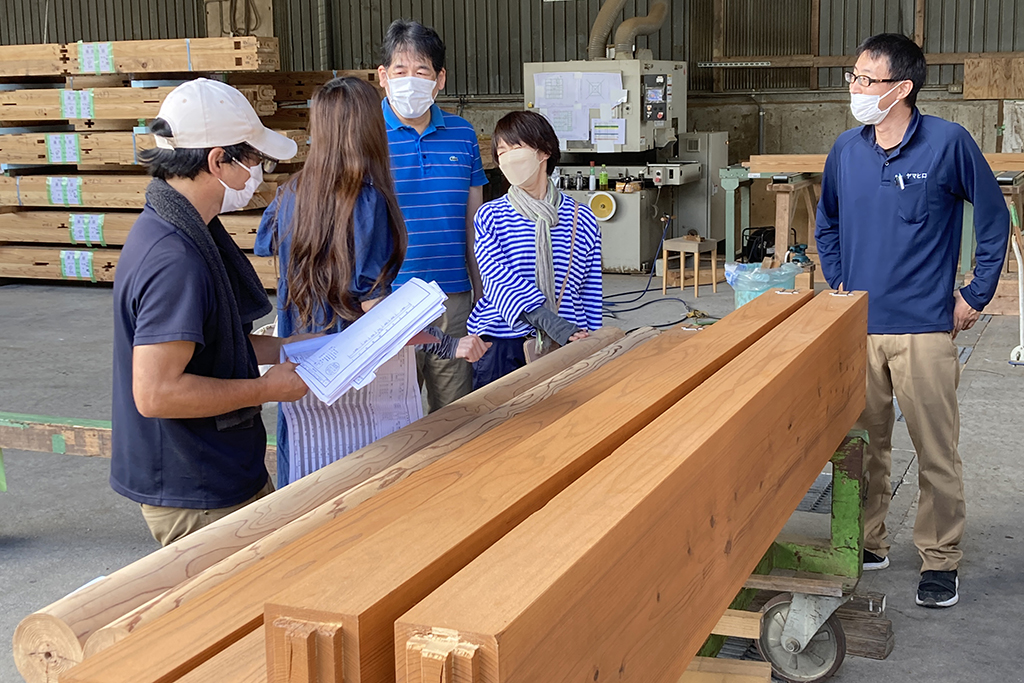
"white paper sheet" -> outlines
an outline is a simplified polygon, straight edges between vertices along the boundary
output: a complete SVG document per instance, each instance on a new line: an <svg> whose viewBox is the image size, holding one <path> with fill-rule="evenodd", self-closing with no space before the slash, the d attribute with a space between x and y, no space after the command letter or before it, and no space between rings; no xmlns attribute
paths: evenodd
<svg viewBox="0 0 1024 683"><path fill-rule="evenodd" d="M618 144L625 144L626 130L626 119L610 119L606 120L596 119L591 119L591 141L595 144L603 143Z"/></svg>
<svg viewBox="0 0 1024 683"><path fill-rule="evenodd" d="M383 363L397 354L407 342L434 320L443 315L446 297L437 285L414 278L403 285L340 333L282 346L282 356L299 364L297 371L313 393L324 403L331 404L352 388L361 389L374 380L376 371Z"/></svg>
<svg viewBox="0 0 1024 683"><path fill-rule="evenodd" d="M550 108L541 111L551 124L556 134L560 140L588 140L590 135L588 111L580 108Z"/></svg>
<svg viewBox="0 0 1024 683"><path fill-rule="evenodd" d="M376 370L376 379L364 388L349 391L331 405L322 402L311 393L299 401L280 404L288 426L289 480L294 481L331 463L405 426L422 417L422 403L418 385L414 347L408 346Z"/></svg>
<svg viewBox="0 0 1024 683"><path fill-rule="evenodd" d="M546 108L551 107L562 108L571 107L576 104L579 90L578 81L573 72L534 73L535 101L535 106L539 108Z"/></svg>
<svg viewBox="0 0 1024 683"><path fill-rule="evenodd" d="M612 73L596 72L592 73L584 72L579 83L579 94L578 101L586 108L598 108L603 104L615 104L615 96L617 92L622 90L622 82L621 73Z"/></svg>

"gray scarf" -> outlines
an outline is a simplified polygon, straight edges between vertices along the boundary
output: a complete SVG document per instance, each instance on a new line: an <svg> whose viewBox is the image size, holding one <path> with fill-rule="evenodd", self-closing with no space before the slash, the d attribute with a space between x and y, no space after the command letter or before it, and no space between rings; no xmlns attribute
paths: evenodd
<svg viewBox="0 0 1024 683"><path fill-rule="evenodd" d="M508 193L509 200L514 210L524 218L535 223L536 275L536 284L545 298L545 308L557 314L557 303L551 234L551 229L558 224L558 208L562 194L549 180L548 191L544 200L537 200L519 186L512 186Z"/></svg>
<svg viewBox="0 0 1024 683"><path fill-rule="evenodd" d="M557 315L558 310L552 248L551 229L558 224L558 208L561 198L561 193L552 181L549 181L547 194L543 200L536 199L519 186L511 186L508 193L509 200L513 208L520 216L535 223L536 285L545 297L544 308ZM537 354L543 354L555 343L543 331L538 329L537 342Z"/></svg>
<svg viewBox="0 0 1024 683"><path fill-rule="evenodd" d="M213 351L215 377L222 379L251 379L259 376L258 368L250 360L249 341L242 327L273 311L265 290L252 265L241 251L216 217L207 226L191 202L163 180L154 178L146 190L146 201L160 217L173 225L195 244L210 271L214 283L217 323L221 336L208 342ZM234 411L214 418L218 431L250 427L261 408L257 406Z"/></svg>

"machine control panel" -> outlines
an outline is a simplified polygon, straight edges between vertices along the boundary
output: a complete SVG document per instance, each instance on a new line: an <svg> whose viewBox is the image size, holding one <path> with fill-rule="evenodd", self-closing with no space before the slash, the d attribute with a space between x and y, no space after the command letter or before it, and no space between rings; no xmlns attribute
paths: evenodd
<svg viewBox="0 0 1024 683"><path fill-rule="evenodd" d="M663 124L667 123L669 106L672 94L671 75L665 74L644 74L642 78L643 88L642 92L643 98L643 120Z"/></svg>

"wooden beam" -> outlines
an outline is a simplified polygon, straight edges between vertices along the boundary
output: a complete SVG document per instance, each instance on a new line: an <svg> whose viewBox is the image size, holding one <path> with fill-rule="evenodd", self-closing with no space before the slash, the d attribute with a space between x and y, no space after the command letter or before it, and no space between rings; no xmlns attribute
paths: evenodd
<svg viewBox="0 0 1024 683"><path fill-rule="evenodd" d="M0 51L0 77L35 76L55 76L98 73L175 73L245 71L277 71L280 65L277 37L231 37L152 40L6 46Z"/></svg>
<svg viewBox="0 0 1024 683"><path fill-rule="evenodd" d="M0 277L20 279L67 280L104 282L113 283L120 252L118 249L75 247L66 250L60 247L0 245ZM92 277L85 277L77 274L65 275L62 271L61 251L92 252ZM276 259L246 254L266 288L272 290L277 288L278 273Z"/></svg>
<svg viewBox="0 0 1024 683"><path fill-rule="evenodd" d="M25 133L0 136L0 157L5 163L30 165L65 164L115 165L128 166L141 164L138 153L156 147L155 136L151 134L140 134L127 131L123 132L45 133ZM308 150L308 134L304 129L294 130L278 130L277 132L296 142L298 149L296 156L288 160L288 163L304 163Z"/></svg>
<svg viewBox="0 0 1024 683"><path fill-rule="evenodd" d="M713 15L712 32L712 59L717 62L724 61L725 49L725 10L724 8L725 0L712 0ZM712 70L713 78L713 92L722 92L724 88L723 80L723 74L721 68L717 68Z"/></svg>
<svg viewBox="0 0 1024 683"><path fill-rule="evenodd" d="M798 154L794 155L751 155L748 165L750 173L815 173L819 174L823 172L827 154ZM1017 170L1024 170L1024 154L1018 153L993 153L984 155L994 171Z"/></svg>
<svg viewBox="0 0 1024 683"><path fill-rule="evenodd" d="M0 214L0 242L62 244L70 248L98 246L121 246L141 212L108 212L70 209L66 211L13 211ZM255 238L263 212L236 212L219 216L222 224L241 249L250 251L254 248ZM71 228L75 215L88 216L95 223L102 220L102 242L93 244L91 240L87 243L73 241ZM102 219L92 217L102 215Z"/></svg>
<svg viewBox="0 0 1024 683"><path fill-rule="evenodd" d="M281 489L245 508L141 559L23 619L14 633L16 666L28 682L49 681L49 672L63 672L83 660L83 645L94 632L276 530L306 514L377 473L395 465L458 428L520 396L575 363L623 337L621 329L601 328L585 339L562 348L312 474Z"/></svg>
<svg viewBox="0 0 1024 683"><path fill-rule="evenodd" d="M395 626L397 683L411 681L407 642L440 626L479 650L480 676L466 683L590 680L616 671L621 681L667 681L682 673L725 610L864 408L867 329L867 294L845 295L823 294L787 319L580 478L399 619Z"/></svg>
<svg viewBox="0 0 1024 683"><path fill-rule="evenodd" d="M759 297L754 307L745 306L703 332L667 332L586 377L542 403L449 454L446 458L309 534L206 594L203 600L189 602L67 673L64 682L162 680L182 674L216 655L264 622L264 604L285 586L294 586L301 593L277 597L302 599L320 570L347 575L358 569L356 585L339 575L330 582L336 587L350 585L353 591L325 591L322 585L315 590L328 599L368 599L361 591L384 591L408 569L422 570L421 553L441 553L455 538L437 545L438 534L468 521L445 503L468 493L470 500L484 501L499 493L489 512L474 505L462 509L471 514L468 523L481 529L461 558L468 562L472 552L536 509L598 455L673 402L693 384L707 377L719 365L807 300L805 295ZM376 666L390 671L394 618L422 596L393 593L376 629L357 632L378 641ZM400 559L388 556L387 566L367 572L356 560L383 541L388 548L403 547ZM346 678L351 667L371 666L346 646ZM326 622L339 621L268 611L268 626L279 616ZM413 537L397 546L386 538L411 526ZM418 586L427 592L446 577L447 569ZM346 626L343 636L347 643L355 633ZM188 632L188 639L174 636Z"/></svg>
<svg viewBox="0 0 1024 683"><path fill-rule="evenodd" d="M258 83L266 83L275 87L275 100L280 103L290 102L295 103L305 102L311 99L318 88L333 78L348 77L358 78L371 84L383 98L385 93L379 82L377 69L368 69L364 70L344 70L265 73L257 74L238 72L226 75L226 82L237 87Z"/></svg>
<svg viewBox="0 0 1024 683"><path fill-rule="evenodd" d="M755 640L760 637L761 629L761 614L757 612L727 609L716 625L712 628L711 633L717 635L750 639Z"/></svg>
<svg viewBox="0 0 1024 683"><path fill-rule="evenodd" d="M771 667L767 662L746 661L701 657L695 657L688 666L678 683L768 683L772 680Z"/></svg>
<svg viewBox="0 0 1024 683"><path fill-rule="evenodd" d="M359 504L437 461L455 449L525 411L630 350L657 336L657 331L651 328L642 328L612 343L491 411L469 422L414 454L345 491L338 496L175 587L96 631L85 643L84 657L88 658L125 638L137 629L206 592Z"/></svg>
<svg viewBox="0 0 1024 683"><path fill-rule="evenodd" d="M126 120L151 119L157 116L162 101L173 88L169 87L147 88L123 87L112 87L83 90L56 89L29 89L0 91L0 121L58 121L108 119ZM236 86L247 97L259 116L271 116L277 111L274 86L255 84ZM84 103L86 107L70 106L74 100L68 100L68 106L61 106L64 99L77 97L77 104Z"/></svg>
<svg viewBox="0 0 1024 683"><path fill-rule="evenodd" d="M820 41L820 0L811 0L810 39L810 49L811 53L814 57L818 57L820 49L819 45ZM810 90L818 90L819 74L817 66L812 66L809 71Z"/></svg>
<svg viewBox="0 0 1024 683"><path fill-rule="evenodd" d="M0 206L50 207L57 206L80 208L103 208L142 209L145 204L145 191L151 179L145 175L111 175L48 176L38 175L0 176ZM272 200L277 188L277 175L265 177L247 209L265 208Z"/></svg>
<svg viewBox="0 0 1024 683"><path fill-rule="evenodd" d="M914 0L915 15L914 18L914 40L917 45L923 49L925 42L925 28L926 6L926 0Z"/></svg>
<svg viewBox="0 0 1024 683"><path fill-rule="evenodd" d="M99 457L110 457L110 423L105 421L83 420L65 420L47 417L7 413L0 413L0 449L6 449Z"/></svg>

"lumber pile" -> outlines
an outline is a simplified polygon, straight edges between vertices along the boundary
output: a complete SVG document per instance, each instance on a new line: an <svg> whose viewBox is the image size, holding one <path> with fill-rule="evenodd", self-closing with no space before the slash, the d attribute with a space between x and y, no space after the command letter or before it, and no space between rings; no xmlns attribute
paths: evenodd
<svg viewBox="0 0 1024 683"><path fill-rule="evenodd" d="M178 587L185 593L191 585L198 595L204 582L218 583L232 576L225 566L213 567L232 558L240 566L260 560L261 550L309 524L341 514L354 496L369 497L388 486L392 477L402 478L423 467L432 456L428 453L414 460L422 450L433 447L435 458L554 394L567 383L592 371L651 333L646 331L635 332L630 341L620 343L622 331L605 327L585 339L562 348L527 366L316 472L263 499L64 598L23 619L14 636L14 659L26 682L49 682L82 660L87 641L96 636L92 649L99 652L101 643L115 642L148 618L133 620L132 611ZM175 606L164 602L146 610L151 618ZM108 629L105 636L97 631L128 616L130 622Z"/></svg>
<svg viewBox="0 0 1024 683"><path fill-rule="evenodd" d="M827 154L781 154L779 155L753 155L745 165L751 173L769 174L778 173L798 173L819 174L823 172ZM984 155L994 171L1024 169L1024 154L1004 153L992 153Z"/></svg>
<svg viewBox="0 0 1024 683"><path fill-rule="evenodd" d="M29 45L0 46L0 77L59 76L79 74L224 72L243 71L276 71L280 65L278 39L261 37L226 37L222 38L202 38Z"/></svg>
<svg viewBox="0 0 1024 683"><path fill-rule="evenodd" d="M225 520L27 618L14 636L20 671L41 672L61 661L61 682L404 680L407 662L418 662L417 675L461 681L460 663L489 666L487 643L464 635L435 630L450 623L446 605L465 604L453 618L518 619L516 647L555 653L547 665L572 666L608 661L634 651L620 675L630 680L679 680L702 642L712 630L751 632L750 620L724 610L853 422L862 405L866 302L862 295L833 296L802 293L762 296L710 327L589 339L591 348L574 343L497 383L520 382L522 374L576 352L530 389L484 401L488 386L463 400L476 405L433 414L389 438L390 448L353 455ZM437 599L468 572L495 571L508 560L500 579L471 588L484 601ZM554 675L537 660L538 674L515 680L593 679L594 670ZM715 664L697 661L688 680L710 680ZM39 643L56 642L63 631L66 651L45 651ZM509 610L491 608L508 597Z"/></svg>
<svg viewBox="0 0 1024 683"><path fill-rule="evenodd" d="M103 87L75 89L62 87L46 88L36 88L0 91L0 121L40 121L53 122L83 120L126 120L151 119L156 117L161 103L173 87L131 87L129 83L126 87ZM271 116L277 111L276 92L273 86L261 82L250 85L237 86L260 116ZM263 74L253 79L265 81L270 74Z"/></svg>

